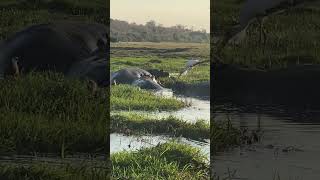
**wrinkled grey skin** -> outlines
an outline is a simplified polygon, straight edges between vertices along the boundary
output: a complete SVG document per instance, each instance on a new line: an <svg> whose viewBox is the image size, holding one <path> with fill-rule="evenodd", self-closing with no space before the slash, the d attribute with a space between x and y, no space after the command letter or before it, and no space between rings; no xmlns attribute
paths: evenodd
<svg viewBox="0 0 320 180"><path fill-rule="evenodd" d="M108 29L105 25L94 23L72 22L59 22L55 23L35 25L27 28L17 33L0 44L0 79L7 75L12 75L14 71L12 64L12 59L18 57L18 65L20 73L27 73L31 71L44 71L48 70L58 72L72 76L77 75L71 71L81 72L75 67L81 67L84 63L88 66L84 74L79 74L79 76L84 76L86 75L94 77L99 73L89 72L90 71L101 70L107 63L105 55L108 51L109 47ZM104 76L94 79L101 81ZM96 60L100 58L100 62Z"/></svg>
<svg viewBox="0 0 320 180"><path fill-rule="evenodd" d="M107 72L108 64L107 57L102 57L94 56L79 62L73 64L65 75L68 77L84 79L88 79L92 80L97 83L97 85L105 87L109 85L109 76Z"/></svg>
<svg viewBox="0 0 320 180"><path fill-rule="evenodd" d="M153 75L147 71L139 68L124 68L126 69L122 69L112 74L111 79L111 83L128 84L139 86L140 88L145 89L161 90L164 88L158 84L155 80Z"/></svg>

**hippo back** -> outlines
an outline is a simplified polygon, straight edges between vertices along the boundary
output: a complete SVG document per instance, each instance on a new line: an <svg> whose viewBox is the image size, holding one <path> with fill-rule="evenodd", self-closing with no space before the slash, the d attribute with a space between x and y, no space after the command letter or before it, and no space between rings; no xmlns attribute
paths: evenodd
<svg viewBox="0 0 320 180"><path fill-rule="evenodd" d="M118 83L130 84L134 82L136 80L145 77L153 77L149 72L142 69L136 68L128 68L120 70L115 73L116 74L113 79L114 80Z"/></svg>
<svg viewBox="0 0 320 180"><path fill-rule="evenodd" d="M90 57L99 52L107 52L108 46L108 28L101 24L77 22L58 22L56 23L42 24L29 27L17 33L13 36L7 39L1 47L0 52L0 74L7 72L10 67L10 62L13 57L19 57L19 68L26 72L33 70L39 71L50 70L65 73L69 70L73 63L78 62Z"/></svg>

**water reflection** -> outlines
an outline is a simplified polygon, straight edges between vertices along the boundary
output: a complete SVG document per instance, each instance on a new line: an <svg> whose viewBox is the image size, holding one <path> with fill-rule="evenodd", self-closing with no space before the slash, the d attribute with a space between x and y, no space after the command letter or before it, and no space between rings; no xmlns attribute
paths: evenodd
<svg viewBox="0 0 320 180"><path fill-rule="evenodd" d="M275 107L259 105L243 107L236 106L229 104L215 106L215 111L214 116L216 121L221 121L229 118L233 125L241 129L246 128L253 130L260 129L264 132L260 142L252 145L241 146L228 152L222 152L215 156L214 165L214 172L221 177L227 177L230 179L238 179L240 178L252 180L261 179L277 179L279 175L283 179L320 179L320 167L318 166L320 149L320 111L310 111L299 109L295 109L279 106Z"/></svg>
<svg viewBox="0 0 320 180"><path fill-rule="evenodd" d="M207 156L209 162L210 150L210 144L208 139L206 143L197 141L189 140L185 138L173 138L165 136L156 136L152 135L142 136L127 136L120 134L115 133L110 135L110 152L113 153L126 150L135 151L145 147L153 147L160 143L167 142L173 140L178 140L179 142L187 144L200 149L203 154ZM193 123L200 119L210 122L210 101L205 97L188 97L180 95L173 95L172 97L191 105L178 111L167 112L167 111L156 112L134 111L130 111L130 113L136 113L152 117L153 118L165 118L171 116L179 118L185 121ZM115 111L111 114L125 113L128 111ZM170 94L171 90L166 90L161 92L161 93ZM159 94L157 95L163 95Z"/></svg>

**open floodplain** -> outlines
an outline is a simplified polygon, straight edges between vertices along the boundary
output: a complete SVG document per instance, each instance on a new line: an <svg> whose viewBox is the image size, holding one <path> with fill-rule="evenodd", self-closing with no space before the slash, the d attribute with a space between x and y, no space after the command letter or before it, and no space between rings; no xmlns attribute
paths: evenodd
<svg viewBox="0 0 320 180"><path fill-rule="evenodd" d="M210 108L209 93L210 67L209 62L197 66L186 75L178 78L179 73L184 69L187 61L192 58L203 60L209 60L209 44L191 43L182 43L162 42L158 43L140 42L119 42L111 44L111 73L123 68L132 67L137 67L148 70L153 69L162 70L169 73L171 76L157 79L167 89L162 93L156 93L149 90L143 90L130 85L112 85L111 90L110 104L111 112L111 143L112 177L118 179L209 179L209 164ZM204 83L208 85L203 86Z"/></svg>
<svg viewBox="0 0 320 180"><path fill-rule="evenodd" d="M215 179L245 179L252 180L259 179L263 180L304 179L320 179L320 170L317 164L320 150L319 137L320 133L318 84L319 64L320 60L319 51L319 24L320 16L319 1L312 4L307 4L297 8L290 8L283 13L269 16L265 19L263 24L267 37L265 43L259 42L259 35L260 29L256 21L248 27L246 36L241 42L228 44L220 54L220 59L224 65L216 63L214 75L215 88L214 92L215 102L213 118L216 123L223 123L236 129L231 133L227 133L226 137L232 136L236 138L226 138L239 145L232 148L214 150L212 173ZM231 26L239 22L239 12L245 1L227 0L225 1L217 1L215 4L213 20L214 24L214 40L211 45L215 54L223 35Z"/></svg>

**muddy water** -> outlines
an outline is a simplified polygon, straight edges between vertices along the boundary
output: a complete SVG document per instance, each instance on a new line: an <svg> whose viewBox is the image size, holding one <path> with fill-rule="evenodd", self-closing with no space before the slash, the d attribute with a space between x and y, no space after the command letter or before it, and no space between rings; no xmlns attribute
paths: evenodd
<svg viewBox="0 0 320 180"><path fill-rule="evenodd" d="M313 180L320 179L320 168L319 164L320 160L320 111L315 111L295 110L289 111L278 108L259 107L259 111L254 112L245 110L241 107L232 107L224 108L219 105L214 115L216 121L225 120L229 118L234 125L240 129L245 128L253 130L261 129L263 133L260 142L252 145L248 145L236 148L228 152L219 153L214 159L214 173L222 178L233 179L264 180L283 179L295 179Z"/></svg>
<svg viewBox="0 0 320 180"><path fill-rule="evenodd" d="M174 140L183 143L199 148L209 159L210 151L210 143L208 139L206 143L202 142L194 141L183 138L172 138L164 136L151 136L153 135L145 136L138 136L140 137L132 136L125 136L121 134L110 134L110 148L111 146L110 152L113 153L121 151L127 150L131 151L138 150L144 147L155 147L158 143L162 143ZM170 116L174 116L186 121L191 122L195 122L200 119L207 120L209 123L210 119L210 101L206 99L202 99L193 97L187 97L175 95L174 97L191 105L190 106L177 111L171 112L153 112L135 111L131 111L131 112L142 114L156 118L162 118ZM112 112L115 113L120 113L118 112Z"/></svg>

